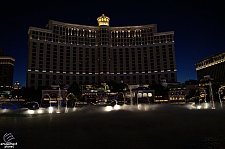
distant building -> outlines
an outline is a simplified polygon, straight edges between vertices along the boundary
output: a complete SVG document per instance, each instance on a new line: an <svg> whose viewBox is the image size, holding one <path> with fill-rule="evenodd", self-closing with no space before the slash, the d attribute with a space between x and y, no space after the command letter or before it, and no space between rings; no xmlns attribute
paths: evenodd
<svg viewBox="0 0 225 149"><path fill-rule="evenodd" d="M1 48L0 50L0 90L3 91L10 91L12 88L13 82L14 66L15 59L10 56L4 55L4 52Z"/></svg>
<svg viewBox="0 0 225 149"><path fill-rule="evenodd" d="M47 25L47 29L34 27L30 27L28 33L28 61L27 78L26 83L28 87L35 86L33 87L51 85L53 81L57 84L71 84L75 81L79 83L99 83L111 80L116 81L118 84L122 80L130 85L160 83L162 78L166 79L168 83L173 82L177 82L177 74L175 58L174 43L174 31L162 32L157 32L157 25L155 24L136 26L125 26L113 27L109 26L109 22L110 18L104 15L97 18L98 26L92 26L66 23L50 20Z"/></svg>
<svg viewBox="0 0 225 149"><path fill-rule="evenodd" d="M21 83L20 85L19 81L16 81L13 86L13 90L17 90L22 88Z"/></svg>
<svg viewBox="0 0 225 149"><path fill-rule="evenodd" d="M168 93L168 98L170 103L173 104L184 104L186 102L186 98L187 92L186 88L171 88Z"/></svg>
<svg viewBox="0 0 225 149"><path fill-rule="evenodd" d="M198 80L204 79L204 76L208 75L212 78L213 78L215 82L219 82L224 84L225 82L225 52L222 53L217 55L215 55L208 57L197 63L196 62L196 66L197 76Z"/></svg>
<svg viewBox="0 0 225 149"><path fill-rule="evenodd" d="M150 90L149 88L142 86L137 87L139 88L132 89L133 99L132 99L134 103L151 103L155 102L155 90ZM129 96L129 93L128 94Z"/></svg>
<svg viewBox="0 0 225 149"><path fill-rule="evenodd" d="M182 104L186 103L186 100L190 100L187 98L191 98L193 95L192 94L193 90L195 92L198 85L198 84L197 80L187 80L189 81L185 81L185 84L181 84L169 86L168 97L168 101L169 99L170 104Z"/></svg>

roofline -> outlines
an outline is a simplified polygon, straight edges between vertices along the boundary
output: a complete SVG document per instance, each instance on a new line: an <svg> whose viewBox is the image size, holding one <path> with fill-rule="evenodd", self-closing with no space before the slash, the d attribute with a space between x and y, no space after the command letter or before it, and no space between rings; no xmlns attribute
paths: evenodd
<svg viewBox="0 0 225 149"><path fill-rule="evenodd" d="M14 58L10 56L7 56L3 55L5 56L0 56L0 60L5 59L12 59L10 60L15 61L15 58Z"/></svg>
<svg viewBox="0 0 225 149"><path fill-rule="evenodd" d="M78 27L82 27L93 28L106 27L106 28L108 27L112 29L116 28L115 29L130 28L141 28L145 27L143 28L153 27L157 27L157 24L140 25L138 26L96 26L98 25L94 26L84 25L79 24L75 24L62 22L51 20L49 20L49 23L53 24L62 25L69 26Z"/></svg>
<svg viewBox="0 0 225 149"><path fill-rule="evenodd" d="M28 35L30 31L30 30L34 30L39 31L52 33L52 30L46 29L35 27L30 26L28 30Z"/></svg>

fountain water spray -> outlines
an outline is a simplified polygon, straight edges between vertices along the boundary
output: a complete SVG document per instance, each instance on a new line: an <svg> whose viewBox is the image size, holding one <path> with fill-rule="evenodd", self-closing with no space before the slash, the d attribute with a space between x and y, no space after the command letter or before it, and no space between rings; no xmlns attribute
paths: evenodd
<svg viewBox="0 0 225 149"><path fill-rule="evenodd" d="M58 103L58 106L57 113L60 113L60 110L59 99L61 99L61 89L59 87L58 95L58 99L57 97L58 101L57 99Z"/></svg>
<svg viewBox="0 0 225 149"><path fill-rule="evenodd" d="M74 98L75 98L75 95L73 93L69 93L66 97L66 102L65 113L68 113L68 106L67 105L68 97L71 96ZM75 104L76 104L76 103L75 102ZM74 104L74 106L75 106L75 105Z"/></svg>
<svg viewBox="0 0 225 149"><path fill-rule="evenodd" d="M212 103L212 109L215 109L214 100L214 98L212 88L212 84L210 80L209 82L210 90Z"/></svg>
<svg viewBox="0 0 225 149"><path fill-rule="evenodd" d="M48 96L49 100L49 104L51 108L51 98L49 94L47 93L46 93L42 96L41 105L43 104L43 100L45 96Z"/></svg>
<svg viewBox="0 0 225 149"><path fill-rule="evenodd" d="M221 92L225 87L225 86L222 86L220 87L218 92L221 106L221 108L223 108L221 96L220 92L221 94Z"/></svg>
<svg viewBox="0 0 225 149"><path fill-rule="evenodd" d="M120 93L121 94L122 94L124 102L124 105L126 103L125 98L125 96L123 92L119 92L117 96L117 100Z"/></svg>

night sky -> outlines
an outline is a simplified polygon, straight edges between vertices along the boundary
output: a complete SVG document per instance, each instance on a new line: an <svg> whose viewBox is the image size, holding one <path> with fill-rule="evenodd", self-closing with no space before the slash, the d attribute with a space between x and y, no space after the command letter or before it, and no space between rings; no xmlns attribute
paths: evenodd
<svg viewBox="0 0 225 149"><path fill-rule="evenodd" d="M136 25L157 24L158 28L158 32L171 31L175 31L175 51L178 76L178 81L182 83L187 80L192 79L197 79L195 68L196 63L211 55L225 52L225 49L223 44L225 40L225 5L223 4L223 0L212 1L206 0L200 0L196 1L190 0L189 1L183 0L171 0L167 1L161 0L140 0L130 1L122 0L102 1L94 0L90 1L86 0L78 1L60 0L38 0L37 2L34 0L22 0L18 1L10 0L1 0L0 9L0 46L6 55L10 55L16 59L14 71L14 83L17 79L24 87L26 83L27 52L28 34L27 34L29 26L44 28L50 19L61 22L88 25L93 26L97 26L97 22L96 18L102 15L103 13L110 18L110 26L129 26Z"/></svg>

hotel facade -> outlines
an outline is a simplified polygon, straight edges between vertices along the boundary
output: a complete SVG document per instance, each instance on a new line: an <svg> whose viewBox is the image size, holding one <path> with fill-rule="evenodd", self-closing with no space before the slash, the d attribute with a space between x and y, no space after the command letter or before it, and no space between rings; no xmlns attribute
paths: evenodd
<svg viewBox="0 0 225 149"><path fill-rule="evenodd" d="M0 91L11 91L12 89L13 83L14 67L15 60L14 58L10 56L4 55L4 52L1 48L0 50Z"/></svg>
<svg viewBox="0 0 225 149"><path fill-rule="evenodd" d="M78 84L85 83L101 83L107 81L112 80L118 83L122 81L128 84L144 84L161 83L162 78L166 78L167 82L177 82L177 77L175 56L174 43L174 31L162 32L157 32L157 25L155 24L136 26L129 26L113 27L109 26L109 22L110 18L104 15L97 18L98 26L91 26L66 23L50 20L49 21L45 29L42 28L30 27L28 31L28 53L27 76L27 87L34 86L36 89L39 84L41 86L50 85L54 82L56 84L72 84L75 80Z"/></svg>
<svg viewBox="0 0 225 149"><path fill-rule="evenodd" d="M195 64L196 66L197 76L198 80L204 79L205 76L211 76L209 77L215 80L215 82L216 82L224 84L225 82L225 72L224 74L225 66L225 52L221 53L217 55L214 55L206 58L199 62Z"/></svg>

